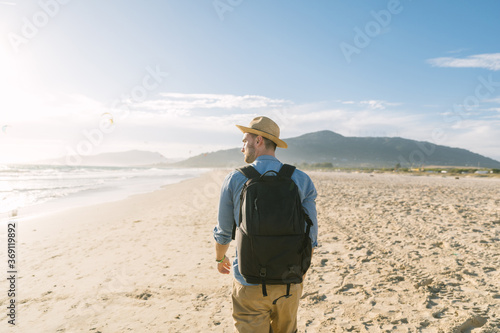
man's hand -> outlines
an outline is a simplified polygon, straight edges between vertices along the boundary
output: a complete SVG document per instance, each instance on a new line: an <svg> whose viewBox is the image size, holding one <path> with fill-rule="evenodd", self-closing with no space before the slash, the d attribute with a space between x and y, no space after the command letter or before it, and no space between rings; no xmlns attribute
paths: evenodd
<svg viewBox="0 0 500 333"><path fill-rule="evenodd" d="M218 271L222 274L228 274L230 273L231 265L229 258L226 255L222 263L217 263L217 267Z"/></svg>
<svg viewBox="0 0 500 333"><path fill-rule="evenodd" d="M223 258L225 259L221 262L217 262L217 267L218 271L222 274L229 274L231 268L231 264L229 258L224 254L226 254L229 247L229 244L223 245L216 242L215 243L215 254L216 260L220 260L218 259Z"/></svg>

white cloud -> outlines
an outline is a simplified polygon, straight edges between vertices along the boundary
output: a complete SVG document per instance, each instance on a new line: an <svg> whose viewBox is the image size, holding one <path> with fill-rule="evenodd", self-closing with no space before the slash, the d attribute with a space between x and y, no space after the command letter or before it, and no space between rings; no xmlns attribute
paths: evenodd
<svg viewBox="0 0 500 333"><path fill-rule="evenodd" d="M240 146L241 134L234 124L246 125L254 116L263 115L271 117L280 125L282 139L322 130L331 130L345 136L400 137L467 149L500 160L498 144L500 135L496 129L500 128L500 120L491 116L496 113L490 108L487 113L463 115L459 117L449 113L435 113L431 115L412 110L408 110L399 103L380 100L342 101L296 104L290 101L269 98L264 96L218 94L162 94L154 100L137 103L124 103L112 106L103 104L79 95L69 96L46 96L30 100L36 108L27 110L23 116L15 119L2 138L4 145L0 147L0 155L8 157L17 156L19 160L34 156L39 159L50 152L50 157L66 154L69 148L76 150L83 142L92 141L92 153L130 149L141 149L158 151L169 157L186 157L203 152ZM113 129L107 132L98 133L106 111L113 116ZM432 134L434 129L443 129L446 135L439 143L435 141Z"/></svg>
<svg viewBox="0 0 500 333"><path fill-rule="evenodd" d="M402 104L400 103L391 103L386 101L380 100L368 100L359 102L361 105L367 105L372 109L376 109L383 110L387 108L389 106L398 106Z"/></svg>
<svg viewBox="0 0 500 333"><path fill-rule="evenodd" d="M85 118L87 119L106 112L106 108L103 104L82 95L74 94L70 95L58 94L32 94L24 92L20 92L15 95L15 101L12 101L8 98L0 101L0 109L7 111L2 114L2 121L7 123L22 122L39 121L55 119L63 119L69 122L76 122L81 121Z"/></svg>
<svg viewBox="0 0 500 333"><path fill-rule="evenodd" d="M235 124L246 124L254 117L261 114L269 116L280 125L282 138L289 138L320 130L331 130L345 136L400 137L456 147L461 147L500 160L498 145L494 142L500 142L500 138L493 129L499 124L493 122L483 114L462 115L470 122L447 122L436 113L431 115L404 109L400 103L378 100L352 101L337 101L336 107L327 102L304 104L294 104L286 100L281 108L272 108L277 104L269 103L269 107L250 109L231 109L221 113L219 108L205 108L205 112L191 112L187 115L183 114L166 114L144 113L143 125L153 131L167 131L171 128L178 128L195 136L194 140L198 140L204 144L221 145L226 140L227 147L238 147L240 133L235 129ZM433 137L433 130L442 128L445 132L445 139L438 143ZM244 95L240 100L233 95L209 96L214 100L222 100L228 96L234 101L245 100ZM196 103L188 104L194 111L202 98L198 95L192 100ZM131 129L138 124L138 115L134 114L130 120ZM485 143L488 136L499 139ZM181 99L187 99L184 94ZM262 98L262 100L274 100Z"/></svg>
<svg viewBox="0 0 500 333"><path fill-rule="evenodd" d="M281 99L272 99L267 97L255 95L247 95L241 96L226 94L193 94L171 93L162 93L159 98L152 100L138 103L134 103L133 108L145 111L154 111L173 112L183 114L188 114L192 111L197 110L217 109L222 110L245 110L282 107L292 103Z"/></svg>
<svg viewBox="0 0 500 333"><path fill-rule="evenodd" d="M481 54L469 56L465 58L442 57L438 58L428 59L427 62L434 66L439 67L471 68L483 68L495 71L500 70L500 53L492 53L490 54Z"/></svg>
<svg viewBox="0 0 500 333"><path fill-rule="evenodd" d="M335 100L334 104L325 102L313 104L301 105L295 105L287 109L285 114L284 121L278 122L283 129L282 132L285 138L298 136L310 132L322 130L331 130L345 136L401 136L404 131L400 129L414 126L420 116L413 115L402 110L393 110L388 106L402 105L399 103L395 103L384 101L375 100L369 101L349 101Z"/></svg>
<svg viewBox="0 0 500 333"><path fill-rule="evenodd" d="M367 105L369 108L374 109L381 109L379 110L385 109L388 107L395 106L399 106L403 105L402 103L383 101L385 100L364 100L360 101L346 100L334 100L333 102L339 103L343 105L348 105L364 107Z"/></svg>
<svg viewBox="0 0 500 333"><path fill-rule="evenodd" d="M461 53L468 50L468 48L458 48L460 49L451 50L445 53L453 54L456 54Z"/></svg>
<svg viewBox="0 0 500 333"><path fill-rule="evenodd" d="M442 144L453 147L457 147L466 149L500 161L500 150L497 143L500 142L500 134L498 130L500 127L500 119L489 119L487 120L468 120L464 121L459 124L453 125L451 129L445 131L447 138Z"/></svg>
<svg viewBox="0 0 500 333"><path fill-rule="evenodd" d="M495 97L497 98L488 99L484 100L484 102L498 104L500 104L500 97Z"/></svg>

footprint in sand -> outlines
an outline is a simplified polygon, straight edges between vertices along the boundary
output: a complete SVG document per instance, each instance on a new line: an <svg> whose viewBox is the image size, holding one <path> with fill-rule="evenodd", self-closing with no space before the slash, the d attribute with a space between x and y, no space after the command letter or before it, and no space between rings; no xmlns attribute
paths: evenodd
<svg viewBox="0 0 500 333"><path fill-rule="evenodd" d="M452 329L452 333L470 333L473 329L481 327L485 325L487 321L487 318L480 316L473 316L469 318L465 321L465 322L458 326Z"/></svg>
<svg viewBox="0 0 500 333"><path fill-rule="evenodd" d="M421 280L413 286L417 289L421 287L424 287L429 285L435 280L432 277L430 278L426 278Z"/></svg>

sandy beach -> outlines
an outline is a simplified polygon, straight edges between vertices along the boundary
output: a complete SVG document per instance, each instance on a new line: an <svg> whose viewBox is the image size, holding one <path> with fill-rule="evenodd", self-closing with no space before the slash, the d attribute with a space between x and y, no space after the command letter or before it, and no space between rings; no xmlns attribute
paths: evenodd
<svg viewBox="0 0 500 333"><path fill-rule="evenodd" d="M299 332L500 332L500 178L421 176L386 174L310 172L318 191L319 244L306 280L299 313ZM36 332L232 332L230 289L233 277L219 274L215 268L212 230L215 225L220 186L227 171L212 171L199 177L170 185L152 193L133 196L121 201L80 208L17 223L18 278L16 288L16 326L9 325L7 316L2 316L1 331ZM0 303L5 312L9 301L7 280L1 282ZM6 226L2 226L0 245L6 250ZM234 244L229 253L234 256Z"/></svg>

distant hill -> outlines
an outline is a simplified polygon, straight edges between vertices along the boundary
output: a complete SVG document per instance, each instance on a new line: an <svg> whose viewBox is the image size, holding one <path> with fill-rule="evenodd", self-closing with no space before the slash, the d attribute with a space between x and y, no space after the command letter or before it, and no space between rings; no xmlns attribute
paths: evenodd
<svg viewBox="0 0 500 333"><path fill-rule="evenodd" d="M58 159L38 162L41 164L73 164L85 166L136 166L171 163L175 160L170 160L159 153L146 151L134 150L129 151L108 153L103 153L95 155L83 156L69 156Z"/></svg>
<svg viewBox="0 0 500 333"><path fill-rule="evenodd" d="M320 131L285 140L288 144L288 149L277 149L276 155L282 162L294 164L307 163L331 163L335 166L342 167L393 167L399 163L401 167L415 167L423 165L456 166L467 166L493 168L500 168L500 162L464 149L437 145L428 142L424 142L395 137L345 137L331 131ZM174 166L191 167L231 167L243 165L243 156L239 148L233 148L199 155L177 163Z"/></svg>

